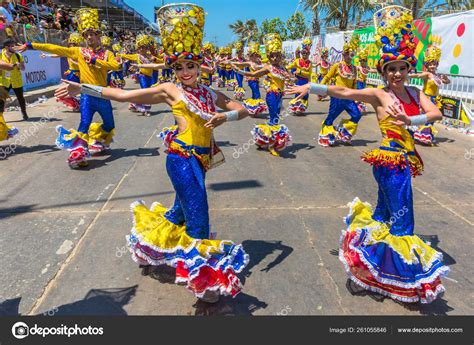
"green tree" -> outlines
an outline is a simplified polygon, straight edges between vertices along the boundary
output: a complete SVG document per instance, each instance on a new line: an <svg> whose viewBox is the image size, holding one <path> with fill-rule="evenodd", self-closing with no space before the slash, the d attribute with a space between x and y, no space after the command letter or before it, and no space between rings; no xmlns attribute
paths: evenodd
<svg viewBox="0 0 474 345"><path fill-rule="evenodd" d="M294 40L302 38L306 33L306 28L304 15L301 12L297 11L287 20L286 25L287 30L289 39Z"/></svg>
<svg viewBox="0 0 474 345"><path fill-rule="evenodd" d="M258 26L255 19L251 19L244 22L242 20L238 20L234 23L229 25L235 35L237 35L239 40L245 42L243 43L248 43L249 41L257 39L258 35Z"/></svg>
<svg viewBox="0 0 474 345"><path fill-rule="evenodd" d="M321 27L321 13L326 9L327 5L327 0L304 0L303 5L304 11L312 11L311 30L311 35L314 36L320 35Z"/></svg>
<svg viewBox="0 0 474 345"><path fill-rule="evenodd" d="M282 40L287 40L288 36L285 23L279 18L278 17L270 20L266 19L263 21L260 27L259 34L259 38L260 42L261 42L264 35L271 33L278 33L280 36Z"/></svg>
<svg viewBox="0 0 474 345"><path fill-rule="evenodd" d="M374 9L374 6L370 4L368 0L354 0L350 1L344 0L326 0L326 13L325 20L326 24L331 25L337 25L340 30L346 30L350 23L355 24L358 19L362 17L362 13L363 14L370 12L372 13ZM410 1L413 3L413 0Z"/></svg>

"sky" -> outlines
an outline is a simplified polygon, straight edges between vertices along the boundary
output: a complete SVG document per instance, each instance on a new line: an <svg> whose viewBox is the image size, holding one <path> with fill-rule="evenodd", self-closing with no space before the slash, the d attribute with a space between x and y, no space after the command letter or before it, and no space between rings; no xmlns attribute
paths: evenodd
<svg viewBox="0 0 474 345"><path fill-rule="evenodd" d="M182 2L189 2L194 3L204 8L206 12L205 36L204 40L214 42L220 46L228 44L236 39L229 25L239 20L256 19L259 25L265 19L270 19L278 17L285 22L296 11L299 1L297 0L190 0ZM124 0L128 5L134 8L152 22L154 21L154 7L161 5L161 0ZM165 4L180 2L174 1L164 0ZM306 14L307 23L309 24L310 20L310 14Z"/></svg>

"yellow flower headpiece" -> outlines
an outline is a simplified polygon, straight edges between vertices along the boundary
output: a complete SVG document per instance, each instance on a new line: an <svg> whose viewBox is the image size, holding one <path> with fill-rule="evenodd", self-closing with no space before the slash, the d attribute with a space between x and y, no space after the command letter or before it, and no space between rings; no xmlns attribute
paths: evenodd
<svg viewBox="0 0 474 345"><path fill-rule="evenodd" d="M350 41L345 43L343 47L343 51L344 53L348 53L357 51L359 43L360 43L360 39L359 35L355 34L354 33L351 37Z"/></svg>
<svg viewBox="0 0 474 345"><path fill-rule="evenodd" d="M107 36L102 36L101 39L101 43L103 47L108 47L110 46L112 42L111 43L111 38Z"/></svg>
<svg viewBox="0 0 474 345"><path fill-rule="evenodd" d="M84 9L79 9L76 13L76 20L78 25L78 29L81 34L89 30L100 31L99 24L99 16L98 9L86 8L82 8Z"/></svg>
<svg viewBox="0 0 474 345"><path fill-rule="evenodd" d="M214 51L214 47L212 43L211 42L208 42L204 43L202 50L204 51L208 51L212 52Z"/></svg>
<svg viewBox="0 0 474 345"><path fill-rule="evenodd" d="M76 32L72 32L74 33L71 33L68 39L68 43L70 44L74 44L78 46L83 42L83 38L80 33Z"/></svg>
<svg viewBox="0 0 474 345"><path fill-rule="evenodd" d="M441 50L437 45L433 45L427 48L424 54L424 63L426 64L430 62L437 62L439 63L441 55Z"/></svg>
<svg viewBox="0 0 474 345"><path fill-rule="evenodd" d="M122 50L122 46L118 43L117 43L113 45L112 44L112 48L114 52L120 52Z"/></svg>
<svg viewBox="0 0 474 345"><path fill-rule="evenodd" d="M201 52L205 19L205 13L203 8L193 4L183 3L179 4L173 4L161 7L157 13L157 18L162 38L164 50L167 56L166 63L170 65L181 59L202 63L203 59Z"/></svg>
<svg viewBox="0 0 474 345"><path fill-rule="evenodd" d="M250 42L248 46L248 53L251 54L256 54L260 55L260 44L257 42Z"/></svg>
<svg viewBox="0 0 474 345"><path fill-rule="evenodd" d="M234 48L235 48L237 52L242 50L243 48L244 47L242 42L235 42L234 44Z"/></svg>
<svg viewBox="0 0 474 345"><path fill-rule="evenodd" d="M137 50L143 47L146 47L150 45L150 37L147 35L143 34L139 34L136 38L136 48Z"/></svg>
<svg viewBox="0 0 474 345"><path fill-rule="evenodd" d="M411 10L400 6L388 6L381 9L374 14L374 23L376 30L375 40L377 45L382 51L381 57L378 62L377 68L381 74L385 65L396 61L403 61L407 63L410 68L416 66L416 59L414 55L414 48L412 26L413 18Z"/></svg>
<svg viewBox="0 0 474 345"><path fill-rule="evenodd" d="M264 40L265 47L267 55L271 53L281 53L282 51L282 41L280 35L277 33L272 33L264 36L263 40Z"/></svg>
<svg viewBox="0 0 474 345"><path fill-rule="evenodd" d="M302 43L302 47L301 47L302 49L300 50L305 50L310 51L311 49L312 43L312 39L310 38L305 38Z"/></svg>
<svg viewBox="0 0 474 345"><path fill-rule="evenodd" d="M367 45L364 47L359 49L358 53L357 54L359 59L367 60L369 51L369 45Z"/></svg>

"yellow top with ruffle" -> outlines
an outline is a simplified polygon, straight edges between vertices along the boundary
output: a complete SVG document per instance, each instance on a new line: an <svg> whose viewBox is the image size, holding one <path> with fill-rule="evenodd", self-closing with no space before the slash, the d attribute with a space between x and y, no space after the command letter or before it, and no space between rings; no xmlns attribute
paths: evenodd
<svg viewBox="0 0 474 345"><path fill-rule="evenodd" d="M281 79L272 73L269 73L270 83L269 90L267 91L283 92L285 84L284 80Z"/></svg>
<svg viewBox="0 0 474 345"><path fill-rule="evenodd" d="M300 62L302 59L304 63L304 59L300 58L296 58L292 63L287 66L286 65L287 70L296 69L295 74L296 76L308 79L312 78L311 77L312 71L312 66L310 62L308 67L301 67Z"/></svg>
<svg viewBox="0 0 474 345"><path fill-rule="evenodd" d="M394 118L390 116L386 116L383 120L379 121L379 124L383 138L380 147L364 154L361 159L372 165L377 165L403 169L410 168L411 174L413 176L419 176L423 170L423 163L420 158L415 149L415 143L413 138L406 128L393 124Z"/></svg>
<svg viewBox="0 0 474 345"><path fill-rule="evenodd" d="M424 83L423 88L423 93L427 95L428 96L437 96L439 92L439 90L438 86L434 80L430 79L429 79Z"/></svg>
<svg viewBox="0 0 474 345"><path fill-rule="evenodd" d="M326 85L328 85L333 78L335 80L334 84L337 86L340 86L354 89L356 86L356 74L358 73L354 73L353 78L346 78L340 75L339 70L339 65L343 62L338 62L331 66L330 70L329 71L324 77L321 83L321 84Z"/></svg>
<svg viewBox="0 0 474 345"><path fill-rule="evenodd" d="M130 61L140 64L142 63L139 58L139 54L117 54L117 56ZM140 74L150 77L153 75L153 71L152 69L144 68L140 68L139 71Z"/></svg>
<svg viewBox="0 0 474 345"><path fill-rule="evenodd" d="M195 156L202 164L207 171L210 167L210 153L211 149L212 129L203 126L207 121L203 119L198 115L190 111L186 105L185 101L181 100L170 108L172 108L172 113L176 116L184 117L187 123L187 127L183 132L179 133L169 145L169 151L178 153L186 157Z"/></svg>

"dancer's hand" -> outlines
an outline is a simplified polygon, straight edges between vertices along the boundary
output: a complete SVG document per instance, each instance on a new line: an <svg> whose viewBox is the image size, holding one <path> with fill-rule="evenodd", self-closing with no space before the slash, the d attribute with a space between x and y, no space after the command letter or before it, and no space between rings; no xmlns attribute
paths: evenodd
<svg viewBox="0 0 474 345"><path fill-rule="evenodd" d="M81 84L74 82L62 79L63 84L55 91L55 95L56 97L62 99L60 98L73 97L79 95L81 91Z"/></svg>
<svg viewBox="0 0 474 345"><path fill-rule="evenodd" d="M28 50L28 47L26 43L24 44L15 46L11 49L16 53L22 53L27 50Z"/></svg>
<svg viewBox="0 0 474 345"><path fill-rule="evenodd" d="M213 129L219 126L225 122L227 121L227 116L223 113L211 113L215 115L204 125L204 126L208 128Z"/></svg>
<svg viewBox="0 0 474 345"><path fill-rule="evenodd" d="M299 94L299 96L295 98L297 100L301 99L309 93L310 85L309 83L304 85L298 86L295 85L288 88L285 92L287 94Z"/></svg>
<svg viewBox="0 0 474 345"><path fill-rule="evenodd" d="M386 113L390 116L396 119L394 120L396 121L389 121L393 124L399 126L410 125L411 121L408 115L403 111L394 105L390 105L386 110Z"/></svg>
<svg viewBox="0 0 474 345"><path fill-rule="evenodd" d="M93 56L92 55L90 50L88 49L81 49L82 54L86 63L89 64L91 64Z"/></svg>

